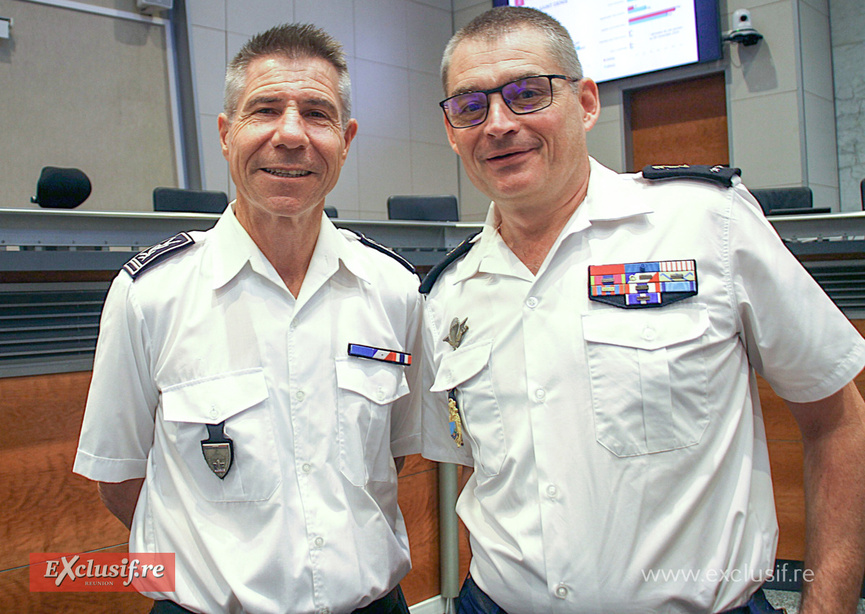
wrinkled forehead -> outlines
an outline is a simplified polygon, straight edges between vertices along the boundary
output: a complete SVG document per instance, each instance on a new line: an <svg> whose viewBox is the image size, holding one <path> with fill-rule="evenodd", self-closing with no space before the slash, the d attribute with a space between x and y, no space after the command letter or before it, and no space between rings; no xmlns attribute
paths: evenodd
<svg viewBox="0 0 865 614"><path fill-rule="evenodd" d="M245 87L241 95L240 107L251 97L257 95L264 90L280 90L288 93L295 91L317 92L319 96L328 97L334 101L338 100L339 80L336 68L327 60L317 57L307 57L291 58L279 55L271 55L257 58L249 63L246 69Z"/></svg>

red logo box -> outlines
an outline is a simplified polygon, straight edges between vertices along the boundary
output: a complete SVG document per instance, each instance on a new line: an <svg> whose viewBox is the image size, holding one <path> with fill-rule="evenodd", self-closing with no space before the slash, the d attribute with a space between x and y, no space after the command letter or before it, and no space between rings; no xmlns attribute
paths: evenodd
<svg viewBox="0 0 865 614"><path fill-rule="evenodd" d="M175 553L119 553L100 552L96 553L30 553L30 592L173 592L175 588Z"/></svg>

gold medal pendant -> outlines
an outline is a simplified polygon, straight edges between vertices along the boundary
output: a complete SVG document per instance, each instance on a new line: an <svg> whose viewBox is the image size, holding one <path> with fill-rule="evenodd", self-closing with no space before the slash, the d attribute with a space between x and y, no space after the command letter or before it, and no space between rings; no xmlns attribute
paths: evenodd
<svg viewBox="0 0 865 614"><path fill-rule="evenodd" d="M451 436L458 447L462 447L463 443L461 418L460 417L456 397L456 390L454 388L448 392L449 423Z"/></svg>

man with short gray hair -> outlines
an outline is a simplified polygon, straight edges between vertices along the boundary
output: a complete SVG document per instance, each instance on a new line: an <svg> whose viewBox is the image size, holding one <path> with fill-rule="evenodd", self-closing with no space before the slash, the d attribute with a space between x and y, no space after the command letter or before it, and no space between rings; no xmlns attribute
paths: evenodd
<svg viewBox="0 0 865 614"><path fill-rule="evenodd" d="M328 34L311 25L288 24L250 38L227 69L225 111L218 120L221 143L238 194L212 230L179 235L134 257L113 281L103 312L92 380L74 471L97 481L105 504L130 530L130 552L175 553L176 591L148 594L156 599L152 613L320 613L407 614L407 605L398 584L411 567L406 529L397 501L397 469L403 456L419 451L419 414L412 394L416 370L411 361L420 325L419 281L410 264L392 252L350 231L337 229L324 214L325 198L336 184L358 126L350 114L350 84L342 48Z"/></svg>
<svg viewBox="0 0 865 614"><path fill-rule="evenodd" d="M598 87L582 74L569 34L552 18L534 9L510 7L485 12L453 37L442 65L444 119L449 141L474 185L493 200L482 231L433 269L425 281L424 386L423 455L433 460L463 464L473 469L456 506L471 535L472 565L459 599L459 614L754 614L773 611L760 588L774 567L777 532L768 454L755 377L759 372L786 401L803 434L807 517L805 565L814 576L804 591L801 613L854 613L865 566L865 403L852 380L865 364L865 342L782 243L733 169L726 167L648 167L638 174L617 174L589 157L585 138L600 114Z"/></svg>

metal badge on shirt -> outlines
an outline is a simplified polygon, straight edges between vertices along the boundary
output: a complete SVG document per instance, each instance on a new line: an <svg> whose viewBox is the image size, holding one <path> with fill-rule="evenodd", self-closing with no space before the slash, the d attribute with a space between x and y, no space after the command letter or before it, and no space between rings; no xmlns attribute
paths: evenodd
<svg viewBox="0 0 865 614"><path fill-rule="evenodd" d="M457 389L452 387L448 392L449 427L451 436L458 448L463 446L462 427L457 398ZM459 318L454 318L451 323L448 336L444 340L455 350L459 347L465 334L468 330L467 321L467 317L460 322Z"/></svg>
<svg viewBox="0 0 865 614"><path fill-rule="evenodd" d="M659 307L697 295L697 269L695 260L675 260L635 263L600 265L589 266L589 296L591 300L627 309Z"/></svg>
<svg viewBox="0 0 865 614"><path fill-rule="evenodd" d="M207 465L216 476L222 479L227 475L231 468L233 460L233 441L224 434L224 427L225 421L218 424L206 424L208 432L208 439L201 441L201 448Z"/></svg>

